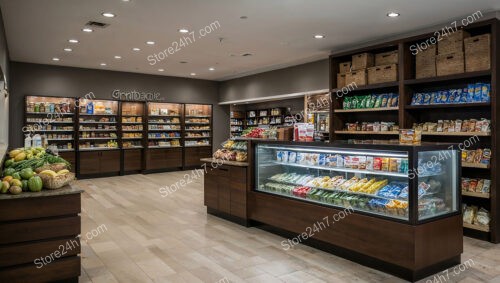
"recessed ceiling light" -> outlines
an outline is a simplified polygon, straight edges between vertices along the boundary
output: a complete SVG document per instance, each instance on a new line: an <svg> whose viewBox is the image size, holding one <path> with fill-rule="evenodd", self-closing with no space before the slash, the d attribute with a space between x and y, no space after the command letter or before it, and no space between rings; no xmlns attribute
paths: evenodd
<svg viewBox="0 0 500 283"><path fill-rule="evenodd" d="M240 56L244 57L248 57L254 55L250 53L245 53Z"/></svg>
<svg viewBox="0 0 500 283"><path fill-rule="evenodd" d="M90 33L94 31L90 28L83 28L82 31L85 32Z"/></svg>
<svg viewBox="0 0 500 283"><path fill-rule="evenodd" d="M108 12L105 12L101 14L105 17L111 18L116 16L112 13Z"/></svg>
<svg viewBox="0 0 500 283"><path fill-rule="evenodd" d="M60 59L56 57L52 58L53 61L60 61Z"/></svg>
<svg viewBox="0 0 500 283"><path fill-rule="evenodd" d="M165 70L163 69L158 69L158 71L163 72Z"/></svg>
<svg viewBox="0 0 500 283"><path fill-rule="evenodd" d="M114 56L115 59L121 59L122 57L118 55Z"/></svg>
<svg viewBox="0 0 500 283"><path fill-rule="evenodd" d="M214 67L210 67L209 70L210 71L214 71L216 69Z"/></svg>
<svg viewBox="0 0 500 283"><path fill-rule="evenodd" d="M78 43L79 41L75 39L69 39L68 42L73 43Z"/></svg>
<svg viewBox="0 0 500 283"><path fill-rule="evenodd" d="M100 66L106 66L108 64L104 63L100 63Z"/></svg>
<svg viewBox="0 0 500 283"><path fill-rule="evenodd" d="M124 2L130 2L130 0L121 0Z"/></svg>
<svg viewBox="0 0 500 283"><path fill-rule="evenodd" d="M396 12L390 12L386 15L389 17L396 17L400 16L400 14Z"/></svg>
<svg viewBox="0 0 500 283"><path fill-rule="evenodd" d="M249 17L245 16L241 16L240 19L247 19Z"/></svg>
<svg viewBox="0 0 500 283"><path fill-rule="evenodd" d="M196 73L190 73L191 76L196 76Z"/></svg>
<svg viewBox="0 0 500 283"><path fill-rule="evenodd" d="M71 48L64 48L64 51L69 52L73 51L72 50Z"/></svg>
<svg viewBox="0 0 500 283"><path fill-rule="evenodd" d="M181 61L178 63L185 64L189 62L186 61Z"/></svg>
<svg viewBox="0 0 500 283"><path fill-rule="evenodd" d="M178 30L180 33L188 33L189 31L189 30L185 28L182 28Z"/></svg>
<svg viewBox="0 0 500 283"><path fill-rule="evenodd" d="M156 43L153 41L147 41L146 44L150 45L154 45Z"/></svg>
<svg viewBox="0 0 500 283"><path fill-rule="evenodd" d="M133 51L140 51L140 48L132 48Z"/></svg>
<svg viewBox="0 0 500 283"><path fill-rule="evenodd" d="M320 34L318 34L314 35L314 38L317 39L321 39L325 38L325 36Z"/></svg>

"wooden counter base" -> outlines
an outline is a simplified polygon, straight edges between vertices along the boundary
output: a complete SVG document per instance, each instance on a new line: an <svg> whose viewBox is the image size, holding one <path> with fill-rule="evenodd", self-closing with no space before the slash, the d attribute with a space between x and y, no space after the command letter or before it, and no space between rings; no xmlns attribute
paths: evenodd
<svg viewBox="0 0 500 283"><path fill-rule="evenodd" d="M415 226L360 214L354 213L348 215L343 219L334 223L330 222L330 226L316 232L306 241L301 243L315 243L320 248L349 259L387 272L411 281L415 281L460 263L460 256L463 251L463 236L459 233L453 233L461 230L462 220L460 215L453 216ZM252 220L272 226L280 230L287 231L292 238L309 230L315 223L320 222L328 215L331 220L333 215L339 213L341 210L264 193L251 191L248 195L248 218ZM286 247L286 239L282 246Z"/></svg>

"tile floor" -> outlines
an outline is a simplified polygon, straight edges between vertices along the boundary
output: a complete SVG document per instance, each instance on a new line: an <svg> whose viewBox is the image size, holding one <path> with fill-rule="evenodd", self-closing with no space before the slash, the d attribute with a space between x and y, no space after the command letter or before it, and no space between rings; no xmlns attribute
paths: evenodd
<svg viewBox="0 0 500 283"><path fill-rule="evenodd" d="M202 282L222 283L237 282L405 282L401 279L300 244L287 251L283 250L280 244L284 238L255 228L246 228L206 214L206 209L203 204L203 182L201 178L165 197L159 193L159 188L180 180L187 171L144 175L134 175L76 181L78 185L85 191L82 196L82 274L79 282L187 282L191 283ZM462 261L469 261L467 266L463 265L456 275L452 269L420 282L500 282L500 246L465 237Z"/></svg>

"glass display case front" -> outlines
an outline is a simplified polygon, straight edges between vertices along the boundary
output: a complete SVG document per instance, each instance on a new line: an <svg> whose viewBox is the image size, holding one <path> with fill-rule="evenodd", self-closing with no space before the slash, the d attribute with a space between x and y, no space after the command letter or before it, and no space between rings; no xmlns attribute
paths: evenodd
<svg viewBox="0 0 500 283"><path fill-rule="evenodd" d="M457 210L457 167L457 150L444 151L449 158L438 162L433 168L429 167L410 178L409 172L413 172L411 151L407 148L391 150L377 150L350 148L324 147L289 145L258 143L255 150L256 188L255 190L335 207L352 209L357 211L410 222L412 188L418 183L418 206L419 220L440 216ZM418 154L419 164L426 164L434 160L435 151L424 152Z"/></svg>

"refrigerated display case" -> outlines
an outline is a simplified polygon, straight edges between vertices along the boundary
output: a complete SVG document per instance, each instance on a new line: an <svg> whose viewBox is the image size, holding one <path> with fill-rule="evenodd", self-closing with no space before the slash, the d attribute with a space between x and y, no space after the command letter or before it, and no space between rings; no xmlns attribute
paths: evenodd
<svg viewBox="0 0 500 283"><path fill-rule="evenodd" d="M253 141L249 150L252 172L247 204L248 218L266 229L286 235L307 235L305 242L358 262L399 276L408 280L415 281L459 263L463 247L460 189L460 151L449 144L427 143L416 145L403 145L386 141L337 141L330 143L303 143L272 141Z"/></svg>

